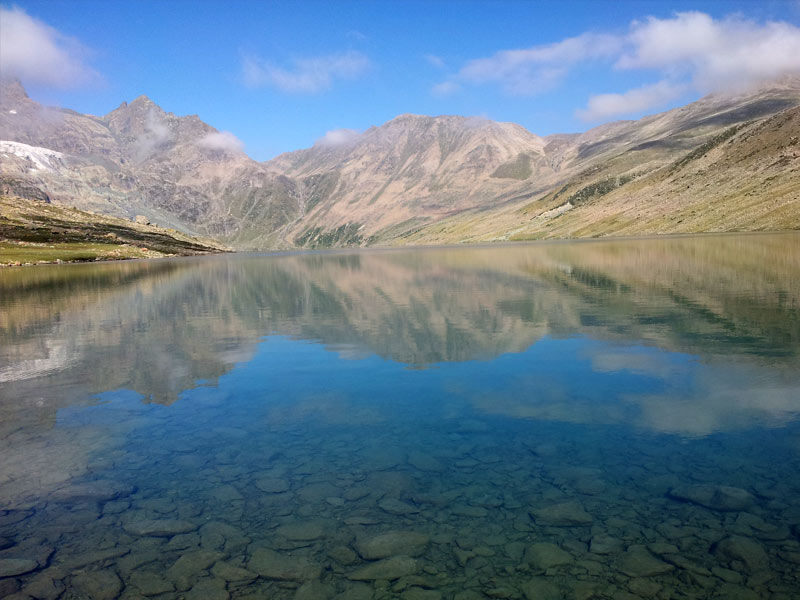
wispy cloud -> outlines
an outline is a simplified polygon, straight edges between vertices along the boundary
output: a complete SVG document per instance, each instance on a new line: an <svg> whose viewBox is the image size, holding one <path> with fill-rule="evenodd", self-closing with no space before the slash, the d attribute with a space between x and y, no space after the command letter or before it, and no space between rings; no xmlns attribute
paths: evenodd
<svg viewBox="0 0 800 600"><path fill-rule="evenodd" d="M437 84L432 87L431 93L435 96L439 97L443 97L451 95L461 90L461 85L453 81L448 80Z"/></svg>
<svg viewBox="0 0 800 600"><path fill-rule="evenodd" d="M338 129L329 131L322 137L315 141L314 146L325 147L336 147L352 143L358 139L361 135L361 133L355 130L349 129Z"/></svg>
<svg viewBox="0 0 800 600"><path fill-rule="evenodd" d="M233 133L226 131L215 131L207 134L198 141L199 145L208 149L233 153L239 153L243 152L244 146L243 142L236 137Z"/></svg>
<svg viewBox="0 0 800 600"><path fill-rule="evenodd" d="M432 66L438 69L442 69L446 68L446 64L443 58L437 55L431 54L427 54L423 56L427 62Z"/></svg>
<svg viewBox="0 0 800 600"><path fill-rule="evenodd" d="M457 84L464 83L475 85L493 84L498 85L508 94L530 96L547 91L557 86L576 64L604 59L608 60L618 56L622 48L622 40L614 35L590 33L585 33L556 43L534 46L529 48L500 51L489 57L469 60L449 82Z"/></svg>
<svg viewBox="0 0 800 600"><path fill-rule="evenodd" d="M598 94L590 97L586 108L576 112L576 116L585 121L600 121L614 116L641 112L677 98L687 91L687 85L665 81L661 81L656 83L629 90L623 93Z"/></svg>
<svg viewBox="0 0 800 600"><path fill-rule="evenodd" d="M573 70L590 65L598 69L655 73L655 82L625 91L591 96L584 108L575 113L588 122L645 111L674 100L690 90L700 93L737 91L789 74L800 74L800 28L787 22L757 22L737 16L717 19L700 12L683 12L664 19L652 17L632 23L626 33L604 33L588 32L550 44L500 51L491 56L468 61L455 73L432 88L433 95L447 95L472 86L496 86L509 95L532 96L558 88Z"/></svg>
<svg viewBox="0 0 800 600"><path fill-rule="evenodd" d="M64 35L54 28L30 16L19 7L8 8L0 6L0 71L3 76L17 77L25 83L42 85L60 88L69 88L100 81L100 75L84 62L89 51L73 38Z"/></svg>
<svg viewBox="0 0 800 600"><path fill-rule="evenodd" d="M273 87L282 91L292 93L317 93L330 89L336 80L354 80L364 74L371 66L370 60L362 53L355 51L348 51L329 55L306 58L297 58L291 61L291 66L287 68L281 67L270 61L253 56L244 56L242 64L243 82L249 87Z"/></svg>
<svg viewBox="0 0 800 600"><path fill-rule="evenodd" d="M156 108L151 108L146 115L144 131L138 135L134 142L133 146L135 159L139 162L145 160L152 156L156 151L162 149L172 141L173 135L168 123L161 112Z"/></svg>

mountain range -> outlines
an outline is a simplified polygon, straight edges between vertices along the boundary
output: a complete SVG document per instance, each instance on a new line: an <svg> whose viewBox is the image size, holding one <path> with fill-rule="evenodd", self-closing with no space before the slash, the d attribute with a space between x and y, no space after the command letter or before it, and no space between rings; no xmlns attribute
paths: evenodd
<svg viewBox="0 0 800 600"><path fill-rule="evenodd" d="M800 229L800 78L792 77L737 95L710 95L688 105L635 121L616 121L579 134L535 135L519 125L474 117L402 115L362 133L346 132L324 138L311 148L286 153L264 163L250 159L233 136L216 130L195 115L176 117L143 95L103 116L84 115L67 109L46 107L30 99L19 81L3 81L0 90L0 193L131 219L139 215L162 226L209 237L238 249L430 244L618 235Z"/></svg>

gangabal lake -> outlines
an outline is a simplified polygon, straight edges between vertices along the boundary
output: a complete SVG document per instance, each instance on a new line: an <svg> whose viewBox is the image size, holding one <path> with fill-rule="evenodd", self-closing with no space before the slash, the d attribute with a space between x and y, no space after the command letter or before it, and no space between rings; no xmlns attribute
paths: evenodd
<svg viewBox="0 0 800 600"><path fill-rule="evenodd" d="M60 599L454 599L797 599L800 585L800 233L545 243L482 247L233 255L184 259L6 269L0 274L0 597Z"/></svg>

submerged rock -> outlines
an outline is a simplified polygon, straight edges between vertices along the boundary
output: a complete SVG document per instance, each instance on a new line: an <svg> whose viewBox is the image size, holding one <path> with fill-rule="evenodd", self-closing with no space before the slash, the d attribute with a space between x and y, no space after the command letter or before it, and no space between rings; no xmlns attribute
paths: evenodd
<svg viewBox="0 0 800 600"><path fill-rule="evenodd" d="M113 600L118 596L122 588L122 583L118 576L112 570L102 570L78 574L72 577L71 583L74 590L83 596L96 600Z"/></svg>
<svg viewBox="0 0 800 600"><path fill-rule="evenodd" d="M375 560L397 555L418 556L424 552L428 545L430 538L425 534L412 531L389 531L370 538L359 540L356 544L357 551L364 559Z"/></svg>
<svg viewBox="0 0 800 600"><path fill-rule="evenodd" d="M33 571L38 567L38 562L29 559L9 558L7 559L0 559L0 578L6 577L10 577L27 573Z"/></svg>
<svg viewBox="0 0 800 600"><path fill-rule="evenodd" d="M131 585L138 589L144 596L153 596L174 591L175 586L162 575L164 574L150 571L136 571L131 573L129 581Z"/></svg>
<svg viewBox="0 0 800 600"><path fill-rule="evenodd" d="M728 486L702 485L673 487L667 495L674 499L689 502L717 511L739 511L747 509L755 504L755 497L744 489Z"/></svg>
<svg viewBox="0 0 800 600"><path fill-rule="evenodd" d="M282 478L268 477L263 477L256 480L255 484L257 488L263 492L271 494L278 493L282 493L287 491L291 488L288 480Z"/></svg>
<svg viewBox="0 0 800 600"><path fill-rule="evenodd" d="M190 588L201 574L224 556L221 553L207 550L195 550L183 554L167 571L167 575L171 581L175 582L176 586L179 590L186 590Z"/></svg>
<svg viewBox="0 0 800 600"><path fill-rule="evenodd" d="M51 576L51 573L43 572L36 575L26 583L23 589L24 593L38 600L54 600L60 597L65 590L65 586L62 581ZM0 597L3 597L2 591Z"/></svg>
<svg viewBox="0 0 800 600"><path fill-rule="evenodd" d="M56 502L94 501L99 502L113 500L121 497L130 495L135 491L134 487L126 483L112 480L98 480L89 482L71 485L53 492L51 498Z"/></svg>
<svg viewBox="0 0 800 600"><path fill-rule="evenodd" d="M437 590L420 588L415 586L404 591L401 596L402 600L441 600L443 596L441 592Z"/></svg>
<svg viewBox="0 0 800 600"><path fill-rule="evenodd" d="M537 569L541 570L545 570L554 566L571 563L574 559L571 555L554 544L545 542L541 542L532 544L525 552L525 562Z"/></svg>
<svg viewBox="0 0 800 600"><path fill-rule="evenodd" d="M294 600L327 600L333 597L335 593L335 589L330 585L317 580L306 582L298 588L294 596Z"/></svg>
<svg viewBox="0 0 800 600"><path fill-rule="evenodd" d="M440 472L444 470L444 465L439 461L428 454L419 451L415 451L408 454L408 463L412 466L421 471Z"/></svg>
<svg viewBox="0 0 800 600"><path fill-rule="evenodd" d="M251 581L257 577L256 574L248 570L234 565L225 561L220 561L215 564L211 570L211 573L218 578L230 582L240 582Z"/></svg>
<svg viewBox="0 0 800 600"><path fill-rule="evenodd" d="M530 514L537 522L545 525L558 526L577 526L590 524L593 520L592 516L586 512L582 505L576 501L566 501L541 508L533 509Z"/></svg>
<svg viewBox="0 0 800 600"><path fill-rule="evenodd" d="M276 533L281 536L289 540L296 541L311 541L324 537L326 528L324 522L320 521L297 521L282 525L276 529Z"/></svg>
<svg viewBox="0 0 800 600"><path fill-rule="evenodd" d="M720 541L713 547L713 551L716 556L732 561L737 561L741 563L750 571L757 571L767 569L769 565L768 557L762 546L759 543L752 539L740 536L730 536Z"/></svg>
<svg viewBox="0 0 800 600"><path fill-rule="evenodd" d="M256 548L247 564L247 569L254 572L263 577L270 579L293 581L306 581L318 578L322 569L304 557L282 554L267 548Z"/></svg>
<svg viewBox="0 0 800 600"><path fill-rule="evenodd" d="M211 578L204 578L195 583L185 596L185 600L228 600L230 596L227 590L225 581Z"/></svg>
<svg viewBox="0 0 800 600"><path fill-rule="evenodd" d="M331 548L328 552L328 556L343 565L349 565L357 562L358 558L357 554L351 549L346 546L341 545Z"/></svg>
<svg viewBox="0 0 800 600"><path fill-rule="evenodd" d="M359 581L382 580L393 580L416 573L419 567L417 559L406 556L395 556L369 564L346 575L349 579Z"/></svg>
<svg viewBox="0 0 800 600"><path fill-rule="evenodd" d="M418 513L419 509L403 501L392 498L385 498L379 502L379 507L386 512L395 515L401 515Z"/></svg>
<svg viewBox="0 0 800 600"><path fill-rule="evenodd" d="M674 570L674 565L661 561L650 553L645 546L639 545L631 545L622 557L620 564L620 570L631 577L647 577L662 574Z"/></svg>
<svg viewBox="0 0 800 600"><path fill-rule="evenodd" d="M535 577L522 585L521 588L526 600L562 600L562 595L560 589L554 584L543 577Z"/></svg>
<svg viewBox="0 0 800 600"><path fill-rule="evenodd" d="M133 521L123 525L123 529L128 533L135 535L161 537L170 537L174 535L186 533L197 529L198 526L188 521L172 519L146 519L148 520Z"/></svg>
<svg viewBox="0 0 800 600"><path fill-rule="evenodd" d="M589 549L592 553L605 555L615 553L621 550L623 545L621 540L605 535L597 535L591 538Z"/></svg>

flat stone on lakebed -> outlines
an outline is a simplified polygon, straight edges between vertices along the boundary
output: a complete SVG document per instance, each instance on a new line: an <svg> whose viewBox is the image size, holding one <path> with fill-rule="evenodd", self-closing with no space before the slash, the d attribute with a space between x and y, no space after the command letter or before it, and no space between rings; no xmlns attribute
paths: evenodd
<svg viewBox="0 0 800 600"><path fill-rule="evenodd" d="M130 522L123 525L123 529L128 533L135 535L161 537L169 537L175 535L196 530L198 526L188 521L171 519L148 519L144 520Z"/></svg>
<svg viewBox="0 0 800 600"><path fill-rule="evenodd" d="M348 579L359 581L394 580L406 576L414 574L418 569L418 562L413 558L406 556L394 556L366 565L347 575Z"/></svg>

